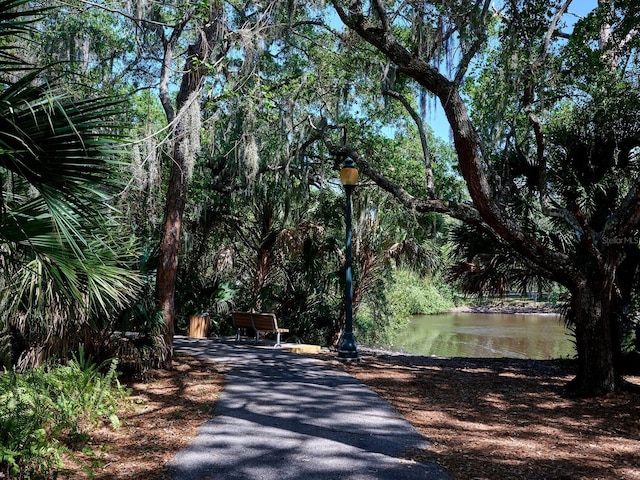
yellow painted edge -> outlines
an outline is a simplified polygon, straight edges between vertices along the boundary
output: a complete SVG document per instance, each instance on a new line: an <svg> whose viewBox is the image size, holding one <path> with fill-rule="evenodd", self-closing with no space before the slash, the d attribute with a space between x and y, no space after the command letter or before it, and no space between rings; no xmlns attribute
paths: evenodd
<svg viewBox="0 0 640 480"><path fill-rule="evenodd" d="M284 350L294 353L318 353L321 351L321 347L318 345L302 344L289 347L285 347Z"/></svg>

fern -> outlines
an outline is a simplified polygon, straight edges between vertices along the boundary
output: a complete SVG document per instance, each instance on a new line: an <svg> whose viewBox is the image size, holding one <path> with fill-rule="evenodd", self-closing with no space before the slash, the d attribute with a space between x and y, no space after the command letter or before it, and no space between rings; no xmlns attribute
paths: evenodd
<svg viewBox="0 0 640 480"><path fill-rule="evenodd" d="M2 319L0 325L0 369L10 368L12 364L12 351L11 334L9 329L7 319Z"/></svg>
<svg viewBox="0 0 640 480"><path fill-rule="evenodd" d="M19 473L29 478L31 473L40 473L49 471L60 463L61 446L57 440L49 435L46 429L47 425L51 424L51 417L49 408L49 401L43 389L43 375L41 371L34 371L23 375L19 375L10 370L0 377L0 471L5 471L9 474L15 474Z"/></svg>
<svg viewBox="0 0 640 480"><path fill-rule="evenodd" d="M67 439L73 440L79 436L85 436L85 427L108 420L115 429L120 423L117 414L117 403L126 393L117 380L117 361L98 366L81 350L76 358L66 365L49 365L20 374L10 370L0 377L0 473L11 478L16 475L20 478L30 478L36 476L49 476L61 467L61 454L68 450L62 440ZM106 373L101 373L101 367L106 367Z"/></svg>

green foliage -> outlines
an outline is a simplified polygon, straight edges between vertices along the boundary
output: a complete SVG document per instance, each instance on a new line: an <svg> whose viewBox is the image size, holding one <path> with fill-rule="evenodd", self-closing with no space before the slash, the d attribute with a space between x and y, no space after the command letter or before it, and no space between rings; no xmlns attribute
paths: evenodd
<svg viewBox="0 0 640 480"><path fill-rule="evenodd" d="M359 344L377 347L385 347L391 345L396 334L408 325L409 321L409 317L396 317L387 312L378 305L366 304L360 308L354 322L354 330L357 341Z"/></svg>
<svg viewBox="0 0 640 480"><path fill-rule="evenodd" d="M129 377L146 379L149 369L156 367L166 358L167 350L164 333L165 329L164 317L161 311L156 309L152 297L144 301L131 305L121 314L116 325L119 331L113 334L110 340L110 348L119 360L123 374Z"/></svg>
<svg viewBox="0 0 640 480"><path fill-rule="evenodd" d="M388 298L392 311L399 316L406 316L420 314L431 314L444 312L456 306L453 301L453 292L451 288L443 282L435 280L429 277L421 277L417 274L408 270L396 270L394 273L394 283L388 294Z"/></svg>
<svg viewBox="0 0 640 480"><path fill-rule="evenodd" d="M103 318L124 305L138 286L137 276L130 270L132 245L114 238L119 219L108 204L121 185L113 174L123 152L114 146L121 141L123 102L110 97L79 98L76 92L67 94L60 78L47 84L46 78L52 67L37 68L19 60L16 52L27 55L22 49L29 33L37 31L36 22L43 20L42 10L22 1L9 1L0 4L0 35L3 55L14 55L13 61L0 70L0 182L2 186L2 215L0 219L0 240L1 332L10 331L15 358L23 367L36 364L51 354L61 354L80 341L80 337L90 331L89 338L98 337ZM29 46L38 49L37 42L29 41Z"/></svg>
<svg viewBox="0 0 640 480"><path fill-rule="evenodd" d="M119 426L116 404L126 393L116 379L116 360L99 367L81 349L76 357L66 365L50 364L21 374L7 370L0 378L0 472L11 478L48 478L61 467L61 455L68 450L69 446L85 436L86 429L102 421L108 421L114 429ZM101 373L101 367L106 368L106 373Z"/></svg>
<svg viewBox="0 0 640 480"><path fill-rule="evenodd" d="M0 369L7 369L11 367L12 363L12 341L10 332L8 322L0 322Z"/></svg>
<svg viewBox="0 0 640 480"><path fill-rule="evenodd" d="M75 437L81 434L88 426L97 425L99 421L108 420L113 428L117 428L120 424L117 414L117 402L125 392L118 382L116 369L118 364L117 360L106 361L99 365L95 363L84 351L82 346L77 355L65 365L56 366L48 378L49 395L53 402L52 411L54 418L53 434L66 434Z"/></svg>
<svg viewBox="0 0 640 480"><path fill-rule="evenodd" d="M178 285L176 289L176 302L178 306L177 320L178 322L177 328L180 330L186 330L188 319L192 315L208 313L212 329L211 332L219 332L221 324L229 315L236 295L237 289L232 287L229 282L221 282L215 277L211 279L201 277L199 278L192 278L184 288Z"/></svg>
<svg viewBox="0 0 640 480"><path fill-rule="evenodd" d="M110 354L118 358L121 371L127 376L145 379L150 368L157 366L166 358L167 348L164 335L165 325L163 313L157 308L154 296L155 284L155 273L157 266L157 259L152 250L147 250L139 257L138 268L140 277L145 280L137 297L133 301L120 311L115 321L109 324L109 331L112 335L109 340Z"/></svg>
<svg viewBox="0 0 640 480"><path fill-rule="evenodd" d="M465 83L475 122L483 139L483 157L494 194L507 215L530 240L568 259L567 267L542 266L550 255L538 252L539 258L525 258L512 248L468 227L455 231L460 262L451 270L459 286L468 293L503 295L512 289L522 292L548 290L555 281L564 284L573 294L574 307L565 309L567 322L572 323L577 336L600 322L608 324L615 338L612 358L617 362L621 355L633 348L633 337L637 327L638 310L633 298L640 282L637 220L627 221L628 211L638 211L637 200L631 200L640 172L638 149L640 142L640 87L638 76L637 2L614 1L602 3L573 24L560 23L559 27L568 34L565 41L545 36L554 12L553 2L512 2L505 7L512 10L500 23L501 42L490 48L477 64L476 74ZM577 278L584 278L590 285L590 296L598 301L607 295L598 282L596 272L615 272L615 290L605 301L600 320L587 319L594 312L579 311L586 302L577 299ZM594 338L577 341L580 358L587 359L586 345L598 345L600 334L589 333ZM624 230L627 236L618 236L616 246L612 237ZM545 40L549 47L542 58ZM604 268L603 259L612 265Z"/></svg>
<svg viewBox="0 0 640 480"><path fill-rule="evenodd" d="M454 262L448 267L447 275L448 281L463 293L480 296L503 296L511 292L518 292L524 295L530 291L547 291L555 285L550 281L530 263L513 251L495 243L492 239L476 228L462 224L455 227L451 233L451 239L454 246L453 252Z"/></svg>
<svg viewBox="0 0 640 480"><path fill-rule="evenodd" d="M339 284L336 280L336 259L338 250L336 239L328 234L326 229L312 223L306 223L283 231L279 243L282 262L281 267L286 281L276 297L280 304L278 309L295 336L302 341L324 343L330 335L338 309L337 289Z"/></svg>
<svg viewBox="0 0 640 480"><path fill-rule="evenodd" d="M455 307L452 289L447 284L430 276L421 276L414 271L407 269L394 269L391 277L384 286L374 297L369 299L358 312L356 318L357 337L359 342L370 345L383 346L391 345L396 334L408 324L412 315L441 313Z"/></svg>
<svg viewBox="0 0 640 480"><path fill-rule="evenodd" d="M229 30L228 52L212 52L201 104L203 149L196 162L185 211L176 295L176 317L180 328L191 314L209 311L220 332L226 311L234 300L238 307L276 310L295 336L304 340L328 337L341 312L344 200L335 180L337 163L328 158L321 136L339 138L335 125L348 125L348 144L357 146L374 167L386 172L415 196L425 195L425 165L415 123L400 103L380 94L380 78L386 59L352 35L335 35L333 24L318 29L318 20L329 10L324 2L304 4L276 2L265 12L259 4L233 4L221 28ZM53 70L43 72L47 78L57 78L62 69L72 82L61 85L61 92L73 91L70 97L61 94L56 103L64 106L95 87L107 92L138 91L128 99L134 106L116 118L125 118L144 139L133 146L133 180L125 167L119 170L128 183L118 201L132 226L121 226L123 237L132 229L148 244L155 244L162 214L158 194L167 178L160 160L170 150L160 106L147 88L158 83L162 45L167 46L172 24L182 18L189 24L173 50L185 52L196 26L209 11L207 2L198 2L190 18L186 5L131 3L119 6L127 16L72 0L38 21L36 41L28 51L43 63L58 62ZM383 287L393 262L413 265L420 271L431 270L437 261L423 245L443 235L449 227L441 214L418 216L389 201L389 195L372 194L365 178L357 190L356 275L359 297L375 307L375 318L387 318ZM161 323L154 301L154 286L147 273L141 275L147 280L135 300L119 297L118 310L124 310L117 329L136 336L117 338L120 354L145 368ZM466 197L451 148L428 134L438 197L458 201ZM59 317L83 319L83 312L61 303L48 301L58 292L48 284L27 279L20 284L37 293L43 309L35 323L41 333L51 333L49 326L64 323L44 308L52 304ZM85 271L73 277L78 265L61 265L59 256L50 263L38 260L28 264L30 271L50 271L59 284L67 278L77 279L74 292L84 292ZM399 75L384 86L399 91L417 111L424 107L424 95L414 90L407 76ZM437 9L430 9L430 33L425 31L425 42L438 34ZM110 312L105 312L100 331L108 331L111 324ZM93 122L106 112L99 108L86 115ZM169 90L175 92L178 69L174 69ZM56 328L52 336L62 337L69 329ZM407 25L398 35L414 35ZM129 24L132 17L150 21L143 21ZM53 113L65 110L54 103ZM92 264L82 257L79 266ZM81 239L68 237L82 247ZM38 91L27 90L36 100ZM79 223L74 233L84 233ZM273 20L279 27L266 28Z"/></svg>

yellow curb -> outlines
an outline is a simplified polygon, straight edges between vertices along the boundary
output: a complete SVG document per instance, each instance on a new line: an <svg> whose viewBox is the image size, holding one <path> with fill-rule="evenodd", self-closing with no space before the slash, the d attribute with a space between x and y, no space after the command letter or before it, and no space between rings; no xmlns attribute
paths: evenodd
<svg viewBox="0 0 640 480"><path fill-rule="evenodd" d="M318 353L321 351L321 347L319 345L303 344L298 344L298 345L282 348L285 350L294 353Z"/></svg>

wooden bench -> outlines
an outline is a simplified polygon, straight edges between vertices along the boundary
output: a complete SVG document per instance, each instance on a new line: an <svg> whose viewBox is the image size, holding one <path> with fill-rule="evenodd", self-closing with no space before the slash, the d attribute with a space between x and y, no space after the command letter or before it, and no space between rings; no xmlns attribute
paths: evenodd
<svg viewBox="0 0 640 480"><path fill-rule="evenodd" d="M258 342L260 333L276 333L276 346L280 346L280 339L281 333L285 333L289 332L289 329L278 327L277 320L275 314L271 313L236 312L232 312L232 317L233 327L236 331L236 341L240 340L241 329L245 329L252 328L255 332L255 343Z"/></svg>

